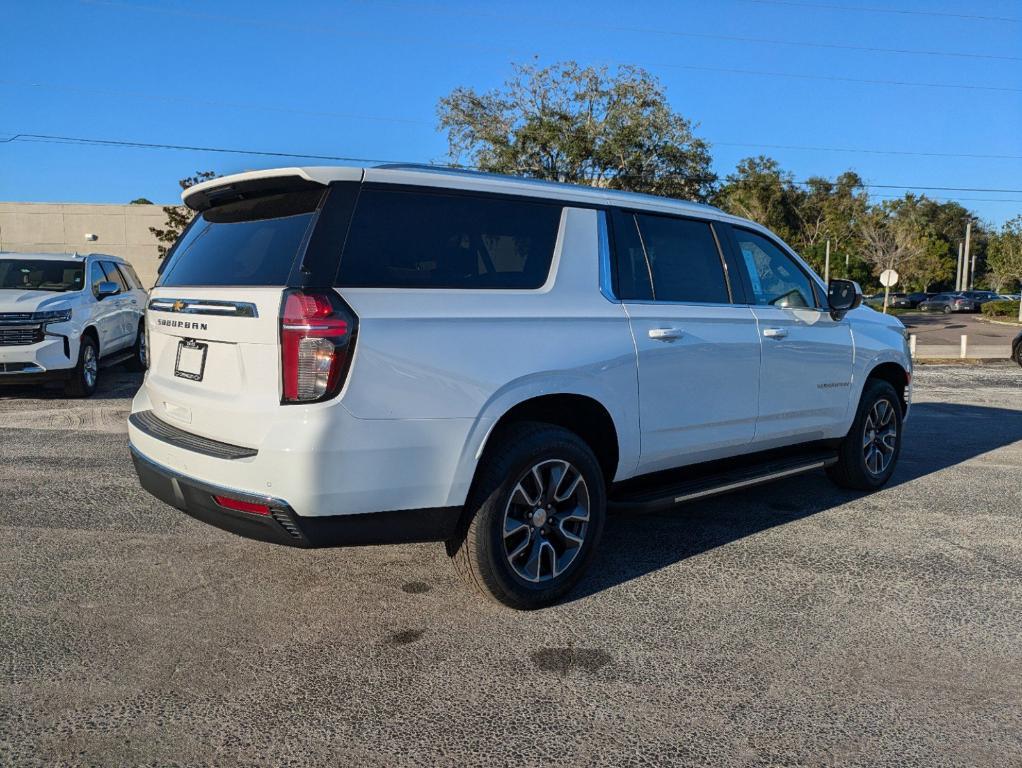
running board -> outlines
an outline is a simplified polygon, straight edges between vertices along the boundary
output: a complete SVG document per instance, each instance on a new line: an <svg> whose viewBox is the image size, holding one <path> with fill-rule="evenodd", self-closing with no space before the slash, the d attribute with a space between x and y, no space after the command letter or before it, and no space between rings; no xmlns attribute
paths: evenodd
<svg viewBox="0 0 1022 768"><path fill-rule="evenodd" d="M638 511L653 511L686 502L705 498L797 475L829 466L839 461L834 452L822 452L785 459L777 459L714 471L708 467L709 474L696 475L689 478L636 486L635 481L629 481L627 491L612 493L608 503L611 508ZM692 475L699 470L694 467L683 473Z"/></svg>
<svg viewBox="0 0 1022 768"><path fill-rule="evenodd" d="M110 355L110 356L101 358L100 363L100 367L107 368L133 358L134 350L129 350Z"/></svg>

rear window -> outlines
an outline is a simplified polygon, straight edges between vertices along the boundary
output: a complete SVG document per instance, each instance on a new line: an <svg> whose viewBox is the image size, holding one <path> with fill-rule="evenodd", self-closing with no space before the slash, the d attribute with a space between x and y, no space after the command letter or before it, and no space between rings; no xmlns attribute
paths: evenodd
<svg viewBox="0 0 1022 768"><path fill-rule="evenodd" d="M157 284L161 286L229 286L286 285L294 262L301 248L323 193L322 189L268 196L224 204L200 213L176 245Z"/></svg>
<svg viewBox="0 0 1022 768"><path fill-rule="evenodd" d="M393 190L365 187L360 194L338 272L337 286L350 287L497 289L534 289L543 285L548 276L560 222L562 205L499 197L487 197L424 191Z"/></svg>

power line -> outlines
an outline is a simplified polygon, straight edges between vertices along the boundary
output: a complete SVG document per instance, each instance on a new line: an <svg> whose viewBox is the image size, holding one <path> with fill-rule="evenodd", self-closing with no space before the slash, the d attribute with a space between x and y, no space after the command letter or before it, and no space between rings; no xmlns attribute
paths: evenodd
<svg viewBox="0 0 1022 768"><path fill-rule="evenodd" d="M581 19L569 19L543 16L529 18L527 22L566 27L596 29L619 32L733 42L874 53L994 60L1022 62L1022 57L994 54L906 48L893 48L847 44L734 35L706 32L686 31L649 27L613 24ZM409 9L416 13L467 18L479 18L515 22L524 21L520 15L465 10L437 5L424 6L411 2L374 2L366 4L376 8L383 5L401 9Z"/></svg>
<svg viewBox="0 0 1022 768"><path fill-rule="evenodd" d="M456 42L446 38L441 40L422 36L411 37L368 33L354 33L350 30L324 25L311 26L280 22L272 22L256 19L186 11L177 9L142 5L131 5L109 0L81 0L87 4L123 10L151 12L225 23L232 23L272 29L278 31L283 30L392 41L398 40L404 43L417 44L440 42L447 48L454 47L516 55L531 56L535 54L534 50L503 48L472 43ZM1006 93L1022 93L1022 87L992 86L970 84L871 79L752 69L714 67L692 64L654 63L646 65L696 71L706 71L730 74L762 76L863 84L877 86L916 87ZM619 66L618 62L608 61L604 62Z"/></svg>
<svg viewBox="0 0 1022 768"><path fill-rule="evenodd" d="M937 152L836 147L806 145L730 142L711 141L711 147L723 146L770 149L866 154L908 156L977 159L1022 160L1022 155L1006 155L990 154Z"/></svg>
<svg viewBox="0 0 1022 768"><path fill-rule="evenodd" d="M330 117L359 120L425 125L433 125L432 121L357 113L311 110L248 102L237 102L212 99L154 95L146 92L91 88L60 84L0 79L0 87L4 86L118 97L155 102L223 107L319 117Z"/></svg>
<svg viewBox="0 0 1022 768"><path fill-rule="evenodd" d="M1015 23L1022 23L1022 19L1018 18L1004 17L936 11L924 11L911 9L851 6L838 4L799 2L795 0L739 0L745 2L766 5L786 6L824 10L832 10L918 16L939 17L959 19Z"/></svg>
<svg viewBox="0 0 1022 768"><path fill-rule="evenodd" d="M431 121L408 118L315 110L295 109L288 107L254 103L151 95L142 92L87 88L59 84L0 80L0 87L7 86L75 93L92 94L112 97L171 103L221 107L313 116L434 126ZM806 145L711 141L712 146L736 147L861 154L932 157L1001 160L1022 160L1022 155L917 151L913 150L894 150Z"/></svg>
<svg viewBox="0 0 1022 768"><path fill-rule="evenodd" d="M213 147L92 138L26 133L11 133L7 139L0 139L0 144L22 141L151 149L175 150L287 158L328 160L342 162L367 163L398 163L415 161L402 160L285 152L281 151L247 150L233 148ZM1022 193L1022 189L1008 189L968 187L933 186L904 184L864 183L856 186L869 189L896 189L926 191L968 192L1008 194ZM715 181L718 176L682 176L677 177L692 181ZM800 185L809 185L808 179L794 182Z"/></svg>

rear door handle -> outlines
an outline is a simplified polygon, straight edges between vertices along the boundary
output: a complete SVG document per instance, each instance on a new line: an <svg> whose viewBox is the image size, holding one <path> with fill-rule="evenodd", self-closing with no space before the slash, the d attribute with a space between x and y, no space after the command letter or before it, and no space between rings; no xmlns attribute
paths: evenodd
<svg viewBox="0 0 1022 768"><path fill-rule="evenodd" d="M767 338L783 339L788 336L788 330L781 328L765 328L762 335Z"/></svg>
<svg viewBox="0 0 1022 768"><path fill-rule="evenodd" d="M676 340L682 336L683 334L682 330L677 328L653 328L648 331L649 338L660 341L666 341L668 342Z"/></svg>

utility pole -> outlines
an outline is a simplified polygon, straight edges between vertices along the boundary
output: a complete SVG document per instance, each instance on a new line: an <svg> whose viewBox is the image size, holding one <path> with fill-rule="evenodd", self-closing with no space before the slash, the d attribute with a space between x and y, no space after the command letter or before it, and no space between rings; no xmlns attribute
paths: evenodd
<svg viewBox="0 0 1022 768"><path fill-rule="evenodd" d="M958 255L956 266L955 292L961 291L961 278L963 254L963 244L960 240L959 244Z"/></svg>
<svg viewBox="0 0 1022 768"><path fill-rule="evenodd" d="M975 288L974 282L975 278L976 259L976 255L975 251L972 255L971 266L970 278L969 285L969 290L974 290Z"/></svg>
<svg viewBox="0 0 1022 768"><path fill-rule="evenodd" d="M830 241L829 238L826 242L825 270L825 283L829 284L830 255Z"/></svg>
<svg viewBox="0 0 1022 768"><path fill-rule="evenodd" d="M966 282L968 277L968 273L970 254L971 228L971 220L967 224L964 251L963 278L962 282L963 286L961 290L966 290Z"/></svg>

